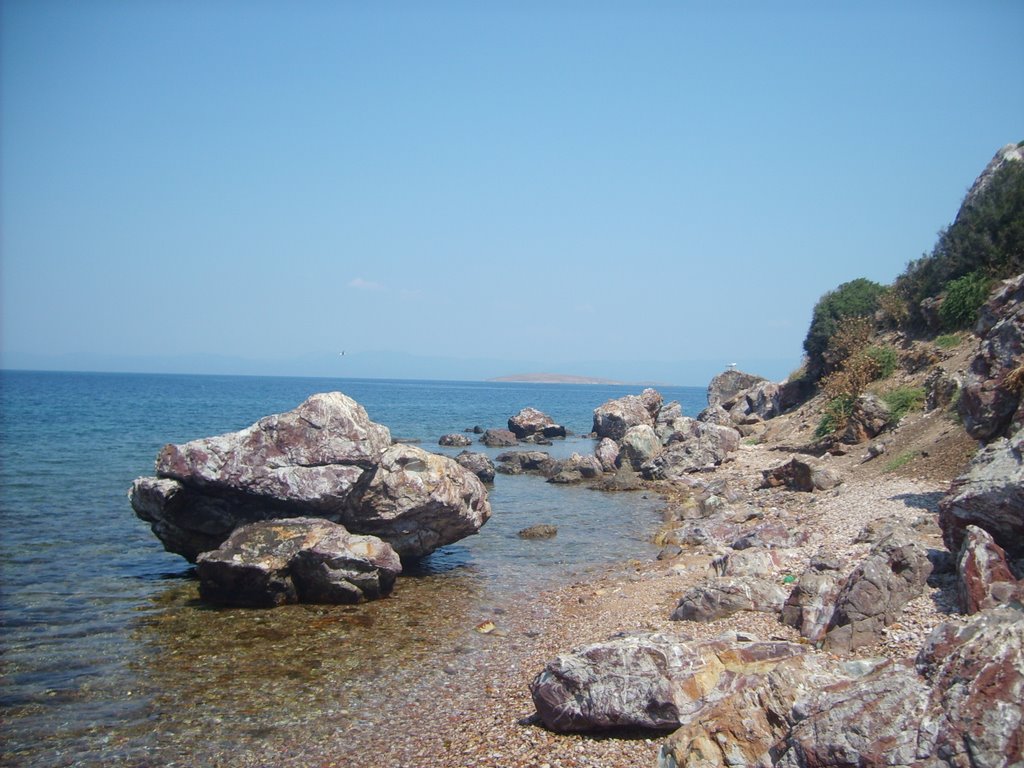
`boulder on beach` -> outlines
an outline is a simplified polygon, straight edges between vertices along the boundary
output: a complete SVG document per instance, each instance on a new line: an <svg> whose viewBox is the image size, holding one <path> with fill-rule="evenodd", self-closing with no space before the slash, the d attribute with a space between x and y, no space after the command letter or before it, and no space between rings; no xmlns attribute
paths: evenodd
<svg viewBox="0 0 1024 768"><path fill-rule="evenodd" d="M316 517L344 524L351 533L376 535L389 542L402 557L417 557L476 532L491 515L486 491L476 476L448 457L432 455L410 444L391 446L389 429L370 420L362 406L340 392L313 395L293 411L269 416L240 431L165 447L156 460L156 477L138 478L128 493L133 507L168 549L194 561L203 552L218 548L237 527L248 523L281 518Z"/></svg>
<svg viewBox="0 0 1024 768"><path fill-rule="evenodd" d="M248 607L270 607L291 603L353 603L380 598L390 593L396 578L402 569L399 557L389 545L376 537L351 534L342 526L318 518L292 518L254 523L237 528L218 549L202 553L197 560L201 597L212 603Z"/></svg>
<svg viewBox="0 0 1024 768"><path fill-rule="evenodd" d="M539 718L551 730L562 733L627 728L670 730L690 721L712 702L733 694L755 681L751 673L763 674L788 659L805 654L805 648L800 645L780 642L736 642L720 639L699 642L671 634L625 634L575 649L548 662L529 686Z"/></svg>

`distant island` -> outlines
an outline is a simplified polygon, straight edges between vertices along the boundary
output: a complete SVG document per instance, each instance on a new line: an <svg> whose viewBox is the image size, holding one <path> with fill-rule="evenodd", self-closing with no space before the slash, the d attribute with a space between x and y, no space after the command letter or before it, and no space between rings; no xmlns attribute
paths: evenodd
<svg viewBox="0 0 1024 768"><path fill-rule="evenodd" d="M547 373L528 373L524 374L516 374L486 379L490 382L562 384L611 385L619 385L623 383L610 379Z"/></svg>

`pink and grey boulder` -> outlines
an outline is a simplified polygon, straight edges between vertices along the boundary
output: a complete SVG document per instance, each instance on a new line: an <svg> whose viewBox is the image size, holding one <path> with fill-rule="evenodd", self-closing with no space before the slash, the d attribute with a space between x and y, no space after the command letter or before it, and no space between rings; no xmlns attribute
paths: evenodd
<svg viewBox="0 0 1024 768"><path fill-rule="evenodd" d="M351 533L376 536L389 543L401 558L415 558L477 532L492 514L486 491L479 479L452 459L408 445L392 446L388 428L371 421L361 405L340 392L316 394L290 412L268 416L241 431L164 447L156 460L156 476L136 479L128 494L138 517L147 521L167 549L195 562L201 553L217 549L237 527L259 521L301 517L318 518L341 524Z"/></svg>

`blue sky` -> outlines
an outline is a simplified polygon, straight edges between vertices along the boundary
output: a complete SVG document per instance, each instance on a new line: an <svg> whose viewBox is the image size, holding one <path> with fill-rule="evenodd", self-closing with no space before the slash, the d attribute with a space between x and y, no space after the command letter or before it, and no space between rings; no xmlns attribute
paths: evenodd
<svg viewBox="0 0 1024 768"><path fill-rule="evenodd" d="M797 367L812 308L819 295L856 276L887 282L933 245L973 180L1000 146L1023 139L1024 2L707 3L203 2L4 0L0 22L0 265L2 366L70 369L475 378L533 370L700 385L728 363L777 379Z"/></svg>

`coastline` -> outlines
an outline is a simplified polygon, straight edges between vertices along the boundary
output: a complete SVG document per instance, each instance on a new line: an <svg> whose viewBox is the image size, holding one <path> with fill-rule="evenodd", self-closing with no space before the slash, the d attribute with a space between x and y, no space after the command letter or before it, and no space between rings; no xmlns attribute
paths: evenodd
<svg viewBox="0 0 1024 768"><path fill-rule="evenodd" d="M745 612L711 622L671 621L669 617L683 591L706 578L714 553L700 547L671 560L629 561L608 568L601 577L532 595L510 610L497 609L492 619L497 629L453 653L451 663L445 666L442 687L411 685L404 693L405 705L376 719L369 713L350 713L323 732L290 732L286 737L261 742L227 756L208 756L213 764L355 766L381 765L455 767L559 768L655 766L665 734L641 732L561 735L533 723L534 708L527 686L548 660L565 651L624 632L664 632L696 639L711 638L726 632L745 632L760 639L801 642L797 631L782 624L776 614ZM781 552L778 576L798 574L820 548L851 558L866 552L869 545L852 543L860 530L879 517L920 526L948 485L941 480L851 473L837 490L812 494L776 489L759 491L760 470L783 463L781 455L765 445L743 445L732 460L717 468L713 477L727 479L742 496L765 513L760 521L800 522L811 533L806 543ZM858 650L848 658L911 657L933 627L955 618L955 587L941 580L908 605L899 621L886 629L879 643ZM663 493L668 507L679 503L678 488L668 485L650 491Z"/></svg>

